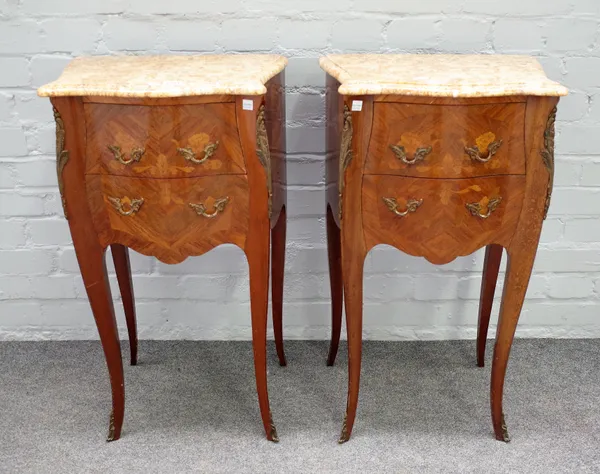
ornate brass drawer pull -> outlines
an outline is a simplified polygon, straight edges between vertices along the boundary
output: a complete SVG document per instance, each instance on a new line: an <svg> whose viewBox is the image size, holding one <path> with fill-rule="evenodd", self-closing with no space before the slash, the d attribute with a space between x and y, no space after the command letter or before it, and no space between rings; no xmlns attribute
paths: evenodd
<svg viewBox="0 0 600 474"><path fill-rule="evenodd" d="M497 197L489 200L487 207L487 212L482 214L482 206L479 202L473 203L467 203L466 206L472 215L484 219L488 218L497 208L502 201L502 197Z"/></svg>
<svg viewBox="0 0 600 474"><path fill-rule="evenodd" d="M229 197L223 197L215 200L214 205L214 212L207 212L206 205L201 203L199 204L189 203L190 207L195 210L198 215L208 218L212 218L216 217L219 213L223 212L225 208L229 201Z"/></svg>
<svg viewBox="0 0 600 474"><path fill-rule="evenodd" d="M472 160L484 163L488 162L495 154L503 143L502 139L492 142L488 145L486 154L482 156L481 152L477 146L469 147L465 147L465 152Z"/></svg>
<svg viewBox="0 0 600 474"><path fill-rule="evenodd" d="M114 197L108 196L108 199L116 210L123 216L130 216L138 212L144 202L144 198L135 199L131 199L127 197L121 198ZM128 207L128 209L125 208Z"/></svg>
<svg viewBox="0 0 600 474"><path fill-rule="evenodd" d="M382 197L382 199L388 208L397 215L401 217L405 216L409 213L415 212L423 203L423 199L418 200L410 199L407 201L406 210L402 211L398 211L398 204L395 198Z"/></svg>
<svg viewBox="0 0 600 474"><path fill-rule="evenodd" d="M177 148L177 152L186 159L186 160L196 164L202 164L212 156L213 156L217 149L219 144L219 140L215 142L206 144L203 151L204 155L202 158L198 159L196 158L196 154L191 147L183 148Z"/></svg>
<svg viewBox="0 0 600 474"><path fill-rule="evenodd" d="M140 161L145 152L145 149L137 147L131 150L129 159L125 158L125 154L122 153L120 146L112 145L108 145L107 147L113 154L116 160L122 164L127 165Z"/></svg>
<svg viewBox="0 0 600 474"><path fill-rule="evenodd" d="M423 147L417 148L414 155L412 159L408 159L404 146L394 145L390 145L390 147L395 154L397 158L407 165L412 165L420 161L423 161L426 156L430 154L432 150L431 146L427 147Z"/></svg>

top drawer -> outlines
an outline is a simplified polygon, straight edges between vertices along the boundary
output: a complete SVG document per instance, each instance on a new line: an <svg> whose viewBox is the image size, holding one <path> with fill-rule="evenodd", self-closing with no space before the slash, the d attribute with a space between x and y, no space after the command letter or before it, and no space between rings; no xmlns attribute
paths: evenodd
<svg viewBox="0 0 600 474"><path fill-rule="evenodd" d="M524 128L525 103L504 103L484 105L430 105L375 102L373 125L365 168L366 174L388 174L417 177L442 178L453 178L511 174L525 174Z"/></svg>
<svg viewBox="0 0 600 474"><path fill-rule="evenodd" d="M85 103L86 129L86 172L90 174L103 174L144 177L189 177L222 174L245 174L245 167L237 127L234 103L215 103L188 105L153 106Z"/></svg>

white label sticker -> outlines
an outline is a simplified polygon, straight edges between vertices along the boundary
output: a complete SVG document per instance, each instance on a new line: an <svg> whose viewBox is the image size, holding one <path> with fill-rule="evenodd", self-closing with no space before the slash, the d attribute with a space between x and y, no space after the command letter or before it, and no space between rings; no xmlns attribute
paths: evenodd
<svg viewBox="0 0 600 474"><path fill-rule="evenodd" d="M353 100L351 110L354 111L361 111L362 109L363 101L361 100Z"/></svg>
<svg viewBox="0 0 600 474"><path fill-rule="evenodd" d="M243 109L244 110L248 110L252 111L253 109L253 100L247 99L243 99L243 105L242 103Z"/></svg>

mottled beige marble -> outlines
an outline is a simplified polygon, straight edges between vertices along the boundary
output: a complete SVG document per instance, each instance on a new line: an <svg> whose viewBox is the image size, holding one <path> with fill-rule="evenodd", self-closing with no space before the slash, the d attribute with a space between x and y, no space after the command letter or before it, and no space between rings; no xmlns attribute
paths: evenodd
<svg viewBox="0 0 600 474"><path fill-rule="evenodd" d="M220 94L237 95L260 95L266 93L265 82L283 70L288 59L277 55L246 54L232 55L202 55L180 56L173 55L153 56L105 56L77 58L70 63L57 80L39 88L37 93L41 96L104 96L127 97L175 97Z"/></svg>
<svg viewBox="0 0 600 474"><path fill-rule="evenodd" d="M470 97L524 95L547 96L564 96L569 92L565 87L547 78L540 64L533 58L525 56L493 55L384 54L343 54L320 57L320 67L340 82L339 93L345 95L397 94L401 95L447 97Z"/></svg>

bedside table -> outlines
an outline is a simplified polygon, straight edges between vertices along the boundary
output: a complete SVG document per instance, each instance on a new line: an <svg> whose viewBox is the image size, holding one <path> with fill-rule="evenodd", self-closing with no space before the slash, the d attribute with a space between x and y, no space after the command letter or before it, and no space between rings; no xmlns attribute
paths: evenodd
<svg viewBox="0 0 600 474"><path fill-rule="evenodd" d="M388 55L357 54L327 56L319 61L327 74L327 224L332 304L332 336L328 364L334 364L340 335L343 295L346 309L349 382L347 408L340 443L350 439L357 408L361 365L363 265L366 254L378 244L389 244L412 256L421 256L435 264L444 264L486 246L486 254L480 306L478 338L478 364L482 366L492 302L503 248L508 252L508 263L492 364L491 409L495 435L498 440L509 441L502 405L503 388L509 353L528 285L542 227L551 198L554 168L554 124L558 97L568 94L564 87L547 79L536 60L521 56L467 55Z"/></svg>
<svg viewBox="0 0 600 474"><path fill-rule="evenodd" d="M267 389L266 341L270 252L272 256L273 317L277 350L281 365L285 365L281 329L286 220L285 113L284 68L288 60L278 55L217 55L207 56L92 57L73 60L58 80L39 89L39 96L50 96L56 121L58 182L64 210L107 362L112 389L112 408L108 440L119 439L124 415L124 379L118 333L104 259L106 247L111 248L126 315L133 366L137 359L136 317L127 247L173 265L227 243L235 244L245 251L249 267L253 347L258 397L263 424L269 440L278 441L271 415Z"/></svg>

